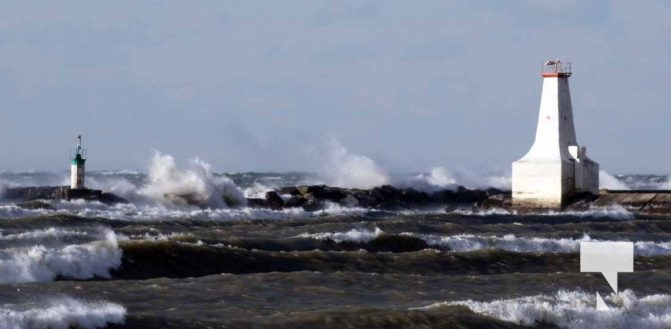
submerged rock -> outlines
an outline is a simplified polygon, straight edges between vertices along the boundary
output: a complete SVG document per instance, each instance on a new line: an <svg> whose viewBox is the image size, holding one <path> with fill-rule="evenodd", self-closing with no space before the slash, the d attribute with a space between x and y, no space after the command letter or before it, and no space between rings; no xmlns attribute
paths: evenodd
<svg viewBox="0 0 671 329"><path fill-rule="evenodd" d="M72 189L66 186L46 186L44 187L19 187L7 188L3 195L3 199L11 201L19 202L28 207L45 206L31 201L44 200L72 200L81 199L89 201L98 201L107 205L122 203L128 203L128 201L114 194L104 192L100 190L90 189ZM48 209L43 207L42 209Z"/></svg>
<svg viewBox="0 0 671 329"><path fill-rule="evenodd" d="M56 209L49 204L43 201L35 200L32 201L29 201L17 204L17 206L23 208L23 209L36 210L52 210Z"/></svg>
<svg viewBox="0 0 671 329"><path fill-rule="evenodd" d="M265 195L267 203L267 204L271 209L278 210L283 208L284 206L284 201L280 195L277 191L267 191Z"/></svg>

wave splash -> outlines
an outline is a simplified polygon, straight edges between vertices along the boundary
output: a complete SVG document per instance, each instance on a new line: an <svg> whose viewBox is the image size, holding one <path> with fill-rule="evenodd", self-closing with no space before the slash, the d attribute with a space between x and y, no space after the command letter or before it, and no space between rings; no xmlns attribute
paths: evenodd
<svg viewBox="0 0 671 329"><path fill-rule="evenodd" d="M103 229L97 234L89 237L89 241L75 244L67 244L63 242L72 239L81 239L82 232L70 232L57 229L50 229L2 236L2 240L14 241L23 240L18 246L14 243L0 249L0 284L31 282L49 282L60 276L77 279L90 279L97 276L106 278L110 276L109 270L121 266L122 252L118 245L117 238L114 232L110 229Z"/></svg>
<svg viewBox="0 0 671 329"><path fill-rule="evenodd" d="M520 237L510 234L501 236L487 235L462 234L445 236L420 234L404 232L398 235L422 239L430 246L457 252L465 252L481 250L502 250L514 252L572 253L579 252L580 242L601 241L593 238L586 234L579 238L553 238L531 237ZM305 233L295 236L295 238L322 240L331 240L338 243L346 242L367 243L387 233L376 226L374 230L364 229L354 229L344 232ZM636 241L634 244L636 256L648 256L667 255L671 254L671 242Z"/></svg>
<svg viewBox="0 0 671 329"><path fill-rule="evenodd" d="M0 328L34 329L39 328L81 328L88 329L105 327L109 324L121 324L125 322L126 309L118 304L100 301L96 302L85 301L65 296L57 298L51 298L41 302L30 305L5 304L0 306Z"/></svg>
<svg viewBox="0 0 671 329"><path fill-rule="evenodd" d="M630 188L623 182L616 177L610 174L603 170L599 170L599 189L620 190L629 190Z"/></svg>
<svg viewBox="0 0 671 329"><path fill-rule="evenodd" d="M246 200L242 191L232 180L224 176L213 176L209 164L197 158L191 161L188 169L181 169L177 167L175 160L172 156L158 152L154 155L148 175L148 183L136 192L141 196L147 197L164 205L173 205L182 206L197 205L212 208L225 208L246 205Z"/></svg>
<svg viewBox="0 0 671 329"><path fill-rule="evenodd" d="M365 229L352 229L346 232L336 232L314 233L304 233L295 237L302 238L320 240L331 240L338 243L345 242L351 242L364 243L369 242L380 236L384 234L384 233L381 229L376 227L373 231Z"/></svg>
<svg viewBox="0 0 671 329"><path fill-rule="evenodd" d="M322 174L328 181L330 185L349 188L359 188L366 189L387 184L391 181L389 174L382 169L377 163L370 158L365 156L352 153L346 148L336 139L332 139L327 145L327 154L322 165Z"/></svg>
<svg viewBox="0 0 671 329"><path fill-rule="evenodd" d="M661 294L645 296L640 298L631 290L626 290L617 294L612 293L604 298L610 309L606 311L596 311L596 294L579 291L565 291L561 290L552 295L538 295L519 298L481 302L469 300L465 301L447 302L430 305L420 309L429 309L443 306L462 305L470 308L473 312L526 326L532 326L543 322L553 324L561 328L583 329L594 328L671 328L671 295Z"/></svg>

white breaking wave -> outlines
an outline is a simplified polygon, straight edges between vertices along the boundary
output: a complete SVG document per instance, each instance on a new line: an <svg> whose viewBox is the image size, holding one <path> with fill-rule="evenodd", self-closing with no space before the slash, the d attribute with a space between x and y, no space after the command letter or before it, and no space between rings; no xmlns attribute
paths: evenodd
<svg viewBox="0 0 671 329"><path fill-rule="evenodd" d="M123 324L125 319L126 310L123 306L114 303L98 301L93 303L69 297L59 297L31 305L9 304L0 305L0 328L29 329L38 329L45 328L57 329L78 328L89 329L105 327L109 324Z"/></svg>
<svg viewBox="0 0 671 329"><path fill-rule="evenodd" d="M442 247L457 252L462 252L479 250L484 249L495 249L516 252L570 253L579 252L580 242L613 242L605 240L593 239L585 233L581 238L576 239L570 238L562 238L518 237L512 234L501 236L487 236L468 234L464 234L448 236L424 235L418 235L410 233L402 233L402 234L421 238L426 241L429 245ZM648 256L667 255L671 254L671 241L664 242L644 241L636 241L634 244L635 254L639 256Z"/></svg>
<svg viewBox="0 0 671 329"><path fill-rule="evenodd" d="M420 191L429 192L429 193L444 189L455 190L460 186L472 189L481 189L494 188L502 190L511 190L511 177L510 173L495 174L491 173L487 174L480 173L468 170L449 170L444 167L434 167L427 173L423 173L410 177L402 177L404 176L395 177L394 185L398 187L410 187Z"/></svg>
<svg viewBox="0 0 671 329"><path fill-rule="evenodd" d="M0 240L10 241L23 240L27 239L32 240L50 238L56 238L54 239L62 238L68 236L85 236L88 234L86 232L82 232L70 230L58 229L53 227L51 228L38 230L26 232L11 234L5 234L2 232L0 232Z"/></svg>
<svg viewBox="0 0 671 329"><path fill-rule="evenodd" d="M365 156L350 153L338 140L332 139L327 145L327 154L322 165L322 174L328 180L328 184L334 186L350 188L361 188L366 189L391 183L390 182L390 176L371 159Z"/></svg>
<svg viewBox="0 0 671 329"><path fill-rule="evenodd" d="M606 311L596 311L596 293L587 293L580 291L559 291L552 295L539 295L510 299L481 302L470 300L438 303L418 309L430 309L443 306L462 305L470 308L473 312L525 326L532 326L543 322L553 324L561 328L581 329L604 328L620 329L639 328L671 328L671 296L664 294L651 295L639 298L630 290L626 290L617 294L612 293L604 298L610 309Z"/></svg>
<svg viewBox="0 0 671 329"><path fill-rule="evenodd" d="M248 187L243 190L244 197L249 198L265 198L265 193L274 189L270 187L258 182L254 182L251 186Z"/></svg>
<svg viewBox="0 0 671 329"><path fill-rule="evenodd" d="M635 218L635 214L620 205L615 204L605 207L591 207L586 210L557 211L551 210L547 211L541 210L537 212L533 212L518 214L515 210L511 211L503 208L477 209L458 209L450 211L449 213L470 216L480 216L503 215L532 216L571 216L582 217L607 218L625 220L630 220Z"/></svg>
<svg viewBox="0 0 671 329"><path fill-rule="evenodd" d="M605 240L593 239L585 233L581 238L553 238L531 237L520 237L510 234L502 236L486 235L463 234L446 236L417 234L408 232L404 232L399 234L423 239L430 246L449 249L454 252L464 252L480 250L502 250L514 252L572 253L579 252L580 242L608 242ZM303 233L294 237L321 240L331 240L337 242L349 242L366 243L386 233L377 227L373 230L365 229L354 229L344 232ZM667 255L671 254L671 242L634 241L635 254L639 256L646 256Z"/></svg>
<svg viewBox="0 0 671 329"><path fill-rule="evenodd" d="M309 238L319 240L332 240L339 243L342 242L352 242L365 243L373 240L384 233L382 230L376 227L374 231L372 231L365 229L353 229L349 231L345 232L336 232L314 233L303 233L295 237L302 238Z"/></svg>
<svg viewBox="0 0 671 329"><path fill-rule="evenodd" d="M618 190L629 190L630 188L624 183L615 177L603 170L599 170L599 188L603 189Z"/></svg>
<svg viewBox="0 0 671 329"><path fill-rule="evenodd" d="M657 189L664 190L671 190L671 180L668 180L664 182L657 185ZM666 176L669 177L671 177L671 175ZM1 191L0 193L0 198L1 196Z"/></svg>
<svg viewBox="0 0 671 329"><path fill-rule="evenodd" d="M44 282L51 281L60 276L78 279L89 279L96 276L103 277L109 277L109 270L121 265L122 252L118 245L115 233L109 229L103 229L95 241L85 243L68 245L60 244L55 246L42 244L38 241L28 246L13 247L0 249L0 283ZM19 238L42 237L46 234L58 235L68 233L53 231L24 232L24 236L4 236L4 238Z"/></svg>
<svg viewBox="0 0 671 329"><path fill-rule="evenodd" d="M545 252L562 253L577 252L580 242L593 241L587 234L579 239L565 238L555 239L535 237L531 238L521 237L517 237L512 234L501 236L484 236L469 234L460 234L449 236L422 235L418 236L423 239L430 245L448 248L453 251L458 252L472 251L484 249L496 249L517 252ZM409 233L403 233L404 235L415 236L415 234Z"/></svg>
<svg viewBox="0 0 671 329"><path fill-rule="evenodd" d="M607 218L625 220L630 220L635 218L635 214L629 211L625 208L619 204L616 204L605 207L591 207L587 210L575 211L548 211L540 214L540 215L553 216L567 216L588 217Z"/></svg>
<svg viewBox="0 0 671 329"><path fill-rule="evenodd" d="M245 205L246 201L242 192L229 178L222 176L213 176L210 169L210 165L199 159L191 160L189 169L179 169L173 157L169 155L156 152L153 158L148 177L149 183L139 190L137 194L148 197L165 205L187 206L196 204L213 208L222 208Z"/></svg>

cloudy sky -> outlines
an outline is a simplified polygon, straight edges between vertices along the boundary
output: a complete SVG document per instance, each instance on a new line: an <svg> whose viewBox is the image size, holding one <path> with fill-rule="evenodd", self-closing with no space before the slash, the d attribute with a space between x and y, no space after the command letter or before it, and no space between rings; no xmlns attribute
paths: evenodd
<svg viewBox="0 0 671 329"><path fill-rule="evenodd" d="M436 166L451 168L507 168L527 151L533 141L541 88L540 67L544 60L558 58L573 62L572 93L578 139L602 168L612 173L646 172L671 173L670 87L671 67L671 1L631 1L525 0L359 1L118 1L2 2L0 15L0 170L48 169L57 171L68 167L68 152L77 134L83 133L89 154L89 169L144 168L155 149L185 160L197 156L221 171L266 170L312 170L314 157L334 138L354 153L365 154L390 171L425 171Z"/></svg>

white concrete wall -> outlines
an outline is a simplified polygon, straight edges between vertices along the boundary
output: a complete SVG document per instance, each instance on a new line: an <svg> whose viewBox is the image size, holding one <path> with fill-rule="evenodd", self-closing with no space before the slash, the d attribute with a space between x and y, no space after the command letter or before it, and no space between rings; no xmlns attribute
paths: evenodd
<svg viewBox="0 0 671 329"><path fill-rule="evenodd" d="M71 186L69 186L73 189L81 189L85 187L84 183L85 175L85 171L84 164L79 165L71 164Z"/></svg>
<svg viewBox="0 0 671 329"><path fill-rule="evenodd" d="M577 145L574 127L572 121L572 112L569 88L568 83L568 78L548 77L543 79L543 86L538 120L535 140L529 152L521 159L546 160L568 160L572 158L568 152L568 145Z"/></svg>
<svg viewBox="0 0 671 329"><path fill-rule="evenodd" d="M553 161L525 161L521 160L513 163L512 198L513 196L513 206L517 207L538 208L560 208L572 193L574 170L573 163L569 161L565 162Z"/></svg>

